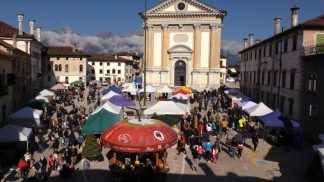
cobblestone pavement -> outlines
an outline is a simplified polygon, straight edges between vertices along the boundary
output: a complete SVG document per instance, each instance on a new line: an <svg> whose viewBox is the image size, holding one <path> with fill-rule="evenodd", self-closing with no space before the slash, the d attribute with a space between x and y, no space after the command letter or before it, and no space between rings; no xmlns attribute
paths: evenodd
<svg viewBox="0 0 324 182"><path fill-rule="evenodd" d="M247 144L243 150L242 158L231 158L225 149L220 154L219 162L216 164L208 163L203 159L198 162L198 167L197 171L191 169L190 165L193 161L191 157L191 154L187 146L187 157L183 154L178 155L176 148L168 149L168 163L170 167L170 171L167 175L167 182L197 182L198 180L207 181L238 182L261 181L305 182L306 180L304 176L309 164L312 159L312 149L310 145L306 143L303 150L296 150L292 149L287 152L285 148L279 147L273 147L260 138L260 143L256 152L253 152L248 146L252 146L251 139L247 139ZM70 181L83 182L91 182L112 181L109 171L107 158L105 157L105 160L101 162L91 162L89 171L81 171L80 168L81 164L79 163L76 167L76 173L75 171ZM53 172L47 181L60 181L58 172ZM7 173L2 181L20 181L11 176L14 174ZM85 101L77 105L83 104L87 109L93 106L93 104L87 105ZM44 151L44 155L48 157L52 151L48 149ZM37 161L40 157L40 154L35 152L34 157ZM103 149L104 157L110 149ZM149 106L154 103L154 101L148 103ZM225 143L223 136L222 142ZM204 110L202 114L206 114ZM212 142L215 140L212 137Z"/></svg>

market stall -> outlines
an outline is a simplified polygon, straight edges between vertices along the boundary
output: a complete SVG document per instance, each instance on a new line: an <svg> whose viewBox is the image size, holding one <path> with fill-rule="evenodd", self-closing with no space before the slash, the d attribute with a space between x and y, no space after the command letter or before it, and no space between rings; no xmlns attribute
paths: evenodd
<svg viewBox="0 0 324 182"><path fill-rule="evenodd" d="M160 115L184 115L188 112L190 111L188 107L188 105L184 104L176 103L172 101L160 101L158 102L149 108L144 111L144 114L147 115L151 115L155 114Z"/></svg>
<svg viewBox="0 0 324 182"><path fill-rule="evenodd" d="M40 123L40 118L43 112L43 111L35 109L29 107L25 107L21 109L10 115L9 116L9 123L15 125L23 127L27 127L30 128L35 124L39 125Z"/></svg>
<svg viewBox="0 0 324 182"><path fill-rule="evenodd" d="M166 124L160 121L152 119L135 119L131 120L124 120L112 125L101 135L101 139L104 145L112 150L108 155L109 161L109 168L111 169L114 179L118 179L118 177L129 176L129 175L134 176L139 180L152 171L154 175L167 173L170 169L166 159L167 155L166 149L171 147L177 143L177 135L173 129L172 129Z"/></svg>

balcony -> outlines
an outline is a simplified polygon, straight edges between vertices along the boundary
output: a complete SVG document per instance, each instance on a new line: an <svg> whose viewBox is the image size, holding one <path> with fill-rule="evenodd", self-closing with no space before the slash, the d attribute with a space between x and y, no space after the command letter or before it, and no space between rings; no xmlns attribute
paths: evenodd
<svg viewBox="0 0 324 182"><path fill-rule="evenodd" d="M318 44L320 45L316 45L306 46L304 48L304 55L306 56L315 55L324 54L324 44Z"/></svg>

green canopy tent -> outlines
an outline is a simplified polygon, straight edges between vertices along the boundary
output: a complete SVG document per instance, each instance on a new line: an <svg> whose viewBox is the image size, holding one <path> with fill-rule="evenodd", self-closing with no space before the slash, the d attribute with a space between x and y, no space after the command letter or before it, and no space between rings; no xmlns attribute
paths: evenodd
<svg viewBox="0 0 324 182"><path fill-rule="evenodd" d="M78 85L84 83L81 81L77 81L79 80L72 82L71 81L70 85Z"/></svg>
<svg viewBox="0 0 324 182"><path fill-rule="evenodd" d="M83 127L82 132L83 135L96 134L101 134L111 125L116 122L120 121L120 116L121 115L110 112L105 109L101 109L101 110L92 115L91 114Z"/></svg>
<svg viewBox="0 0 324 182"><path fill-rule="evenodd" d="M153 119L154 119L162 121L170 126L177 125L180 120L180 117L175 115L154 115L150 118Z"/></svg>

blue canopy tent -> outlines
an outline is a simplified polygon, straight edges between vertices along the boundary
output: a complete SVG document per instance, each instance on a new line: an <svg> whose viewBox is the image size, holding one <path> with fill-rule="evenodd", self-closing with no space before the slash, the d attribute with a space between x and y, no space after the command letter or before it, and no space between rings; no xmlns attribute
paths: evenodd
<svg viewBox="0 0 324 182"><path fill-rule="evenodd" d="M104 95L108 93L108 92L112 91L116 93L121 94L122 93L121 89L114 85L110 86L109 88L105 89L101 92L103 96Z"/></svg>
<svg viewBox="0 0 324 182"><path fill-rule="evenodd" d="M261 116L257 116L257 117L260 121L264 123L265 127L276 127L280 128L289 127L297 128L301 126L300 125L298 122L291 120L285 116L284 115L284 114L277 109L272 112L268 114Z"/></svg>
<svg viewBox="0 0 324 182"><path fill-rule="evenodd" d="M131 101L133 100L128 100L128 99L121 95L116 95L112 97L109 99L109 103L110 102L115 105L118 106L136 106L135 102Z"/></svg>

